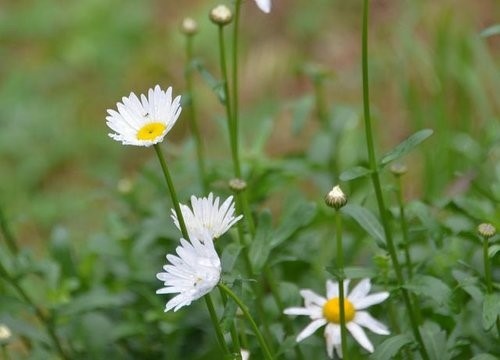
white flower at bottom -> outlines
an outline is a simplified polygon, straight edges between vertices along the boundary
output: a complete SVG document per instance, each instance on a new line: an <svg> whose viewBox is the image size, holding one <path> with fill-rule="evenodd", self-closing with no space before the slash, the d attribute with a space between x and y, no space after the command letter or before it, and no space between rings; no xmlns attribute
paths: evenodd
<svg viewBox="0 0 500 360"><path fill-rule="evenodd" d="M164 294L179 293L174 297L168 301L165 308L165 313L173 308L176 311L184 306L190 305L192 301L196 300L210 292L219 283L221 272L221 264L220 259L208 234L205 234L203 240L196 237L191 237L190 242L184 239L180 239L181 245L176 248L177 255L168 254L166 257L170 264L165 265L163 268L166 272L161 272L156 275L158 279L164 282L165 287L156 291L157 294Z"/></svg>
<svg viewBox="0 0 500 360"><path fill-rule="evenodd" d="M270 13L271 9L271 0L255 0L255 1L257 5L262 11L266 13Z"/></svg>
<svg viewBox="0 0 500 360"><path fill-rule="evenodd" d="M324 334L328 356L333 359L333 350L335 349L338 355L342 358L340 327L339 284L328 280L326 284L327 298L321 296L308 289L301 290L300 293L304 300L305 307L293 307L285 309L284 313L288 315L306 315L310 317L312 321L297 337L295 341L299 342L312 334L321 327L326 325ZM367 312L363 310L371 306L382 302L389 297L389 292L381 292L368 295L371 287L370 279L362 279L348 295L347 291L350 280L344 280L344 294L347 294L344 300L344 307L346 327L357 342L365 349L370 352L374 351L373 346L362 328L362 326L377 334L388 336L389 332L386 326L375 319Z"/></svg>
<svg viewBox="0 0 500 360"><path fill-rule="evenodd" d="M208 232L212 239L218 238L225 233L228 229L242 218L242 215L234 217L235 209L232 196L228 197L219 208L220 197L214 197L212 192L207 198L197 198L194 196L191 197L191 204L192 210L186 205L180 204L182 213L189 236L192 236L200 238L204 233ZM180 228L176 213L172 208L172 218L176 226Z"/></svg>
<svg viewBox="0 0 500 360"><path fill-rule="evenodd" d="M107 110L109 115L106 118L107 126L115 132L108 135L115 140L120 142L124 145L149 146L160 143L176 122L181 112L180 99L182 98L179 96L172 100L172 89L170 86L165 92L157 84L154 89L149 89L147 98L143 93L139 99L134 93L130 93L129 97L123 97L121 102L117 103L117 111L112 109Z"/></svg>

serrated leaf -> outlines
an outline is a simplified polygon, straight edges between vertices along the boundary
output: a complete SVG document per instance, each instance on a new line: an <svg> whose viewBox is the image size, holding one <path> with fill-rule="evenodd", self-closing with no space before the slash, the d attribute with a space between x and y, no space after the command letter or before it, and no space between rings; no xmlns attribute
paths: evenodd
<svg viewBox="0 0 500 360"><path fill-rule="evenodd" d="M495 244L491 246L490 246L488 250L488 256L489 258L493 258L500 250L500 244Z"/></svg>
<svg viewBox="0 0 500 360"><path fill-rule="evenodd" d="M360 178L365 177L371 174L373 172L369 169L361 166L357 166L355 167L347 170L341 173L340 177L339 177L341 181L345 181L345 182Z"/></svg>
<svg viewBox="0 0 500 360"><path fill-rule="evenodd" d="M401 334L389 338L384 341L377 347L375 351L370 357L371 360L385 360L390 359L395 356L406 346L413 343L413 338L406 334Z"/></svg>
<svg viewBox="0 0 500 360"><path fill-rule="evenodd" d="M421 335L430 360L448 360L449 356L447 351L446 332L440 328L436 323L426 322L420 329Z"/></svg>
<svg viewBox="0 0 500 360"><path fill-rule="evenodd" d="M352 204L348 204L342 208L342 212L350 216L371 236L376 240L379 246L385 248L385 240L384 231L382 226L379 221L372 212L365 208L358 205Z"/></svg>
<svg viewBox="0 0 500 360"><path fill-rule="evenodd" d="M431 276L423 275L415 276L410 283L405 285L406 288L411 291L418 295L421 295L429 298L435 301L439 306L443 306L448 305L449 300L451 296L451 290L448 285L441 280L437 278Z"/></svg>
<svg viewBox="0 0 500 360"><path fill-rule="evenodd" d="M258 224L257 231L255 237L252 242L250 247L249 254L250 259L254 273L260 273L268 259L272 248L271 245L271 236L272 232L271 225L271 215L269 211L265 210L260 214Z"/></svg>
<svg viewBox="0 0 500 360"><path fill-rule="evenodd" d="M429 129L424 129L417 132L410 136L390 151L383 156L380 161L381 166L384 166L393 161L405 155L411 151L421 143L433 134L433 130Z"/></svg>
<svg viewBox="0 0 500 360"><path fill-rule="evenodd" d="M484 299L483 306L482 320L483 328L487 331L491 329L494 325L497 320L500 316L500 294L487 294Z"/></svg>

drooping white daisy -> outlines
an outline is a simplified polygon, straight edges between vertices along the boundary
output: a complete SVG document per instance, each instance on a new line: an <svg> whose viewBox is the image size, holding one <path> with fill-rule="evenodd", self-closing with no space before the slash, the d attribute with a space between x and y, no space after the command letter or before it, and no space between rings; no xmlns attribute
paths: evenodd
<svg viewBox="0 0 500 360"><path fill-rule="evenodd" d="M150 146L161 142L165 136L170 130L178 119L182 109L180 105L180 95L172 100L172 88L170 87L164 92L158 84L154 89L149 89L147 98L144 94L140 94L140 100L134 93L130 93L129 97L123 97L121 102L117 103L117 111L112 109L107 109L106 125L115 132L108 135L115 140L122 142L123 145Z"/></svg>
<svg viewBox="0 0 500 360"><path fill-rule="evenodd" d="M326 284L327 298L325 298L308 289L301 290L300 293L304 300L305 307L293 307L285 309L284 313L288 315L306 315L310 317L312 321L307 327L302 330L297 337L295 341L299 342L312 334L321 327L326 325L324 334L328 356L333 359L333 350L335 349L338 355L342 358L340 327L339 284L328 280ZM374 351L373 345L366 335L362 327L366 328L377 334L384 335L390 334L387 327L372 317L365 309L371 306L382 302L389 297L389 292L381 292L368 295L370 291L371 285L370 279L362 279L344 299L344 309L345 313L346 327L357 342L365 349L370 352ZM344 293L347 294L349 280L344 280Z"/></svg>
<svg viewBox="0 0 500 360"><path fill-rule="evenodd" d="M218 238L243 217L242 215L234 217L235 209L233 201L233 196L228 197L219 208L220 201L219 197L214 197L213 193L209 193L208 197L198 198L191 196L191 204L192 210L186 205L180 204L182 213L187 229L189 237L193 236L200 239L202 234L208 232L213 240ZM172 219L179 230L180 228L176 213L172 208Z"/></svg>
<svg viewBox="0 0 500 360"><path fill-rule="evenodd" d="M207 294L219 283L221 272L221 262L208 233L205 233L202 238L192 236L189 241L181 239L181 245L176 248L177 255L168 254L166 257L170 264L166 264L163 268L165 272L161 272L156 275L158 279L164 282L165 287L156 291L157 294L164 294L179 293L168 301L165 308L165 312L174 309L174 312L184 306L190 305L191 302Z"/></svg>
<svg viewBox="0 0 500 360"><path fill-rule="evenodd" d="M262 11L266 13L270 13L271 9L271 0L255 0L255 1L257 5Z"/></svg>

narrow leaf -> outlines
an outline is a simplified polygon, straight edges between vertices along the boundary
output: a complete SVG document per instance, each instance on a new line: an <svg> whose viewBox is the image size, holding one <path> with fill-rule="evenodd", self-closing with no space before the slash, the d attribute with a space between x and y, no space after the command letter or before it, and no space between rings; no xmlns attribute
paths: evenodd
<svg viewBox="0 0 500 360"><path fill-rule="evenodd" d="M254 239L251 244L249 254L250 260L252 264L252 267L255 273L260 273L263 267L266 263L269 257L271 250L271 215L269 211L263 211L260 215L256 234Z"/></svg>
<svg viewBox="0 0 500 360"><path fill-rule="evenodd" d="M385 360L390 359L397 355L401 350L404 347L408 345L413 343L412 337L406 334L401 334L389 338L384 341L377 347L375 351L370 357L371 360Z"/></svg>
<svg viewBox="0 0 500 360"><path fill-rule="evenodd" d="M195 60L193 63L194 68L198 71L202 78L205 82L214 92L222 104L225 104L226 98L224 90L224 86L223 82L216 79L200 61Z"/></svg>
<svg viewBox="0 0 500 360"><path fill-rule="evenodd" d="M369 169L361 166L357 166L355 167L347 170L341 173L340 178L341 181L350 181L356 179L365 177L371 174L373 172Z"/></svg>
<svg viewBox="0 0 500 360"><path fill-rule="evenodd" d="M498 360L498 357L492 355L487 353L482 353L477 355L470 359L473 360Z"/></svg>
<svg viewBox="0 0 500 360"><path fill-rule="evenodd" d="M271 241L271 247L274 248L281 244L289 238L296 232L303 227L311 223L317 212L317 208L316 204L307 202L302 202L293 207L285 213L281 222L277 229L274 232Z"/></svg>
<svg viewBox="0 0 500 360"><path fill-rule="evenodd" d="M484 300L483 305L483 309L482 320L483 328L487 331L491 329L494 325L500 315L500 294L486 294Z"/></svg>
<svg viewBox="0 0 500 360"><path fill-rule="evenodd" d="M343 207L341 211L352 217L366 232L376 240L378 245L385 248L385 240L384 231L382 226L379 221L372 212L365 208L358 205L353 204L349 204Z"/></svg>
<svg viewBox="0 0 500 360"><path fill-rule="evenodd" d="M380 164L383 166L405 155L411 151L422 142L433 134L433 130L429 129L424 129L417 132L409 137L399 144L394 148L383 156L380 161Z"/></svg>
<svg viewBox="0 0 500 360"><path fill-rule="evenodd" d="M488 257L490 258L494 258L494 257L500 250L500 244L496 244L491 246L490 246L488 250Z"/></svg>
<svg viewBox="0 0 500 360"><path fill-rule="evenodd" d="M500 35L500 24L495 24L481 31L480 36L484 37L488 37L496 35Z"/></svg>
<svg viewBox="0 0 500 360"><path fill-rule="evenodd" d="M424 275L417 276L408 284L404 286L411 291L418 295L421 295L429 298L435 301L439 306L443 306L447 305L450 299L451 295L451 290L448 285L441 280L437 278L430 276Z"/></svg>

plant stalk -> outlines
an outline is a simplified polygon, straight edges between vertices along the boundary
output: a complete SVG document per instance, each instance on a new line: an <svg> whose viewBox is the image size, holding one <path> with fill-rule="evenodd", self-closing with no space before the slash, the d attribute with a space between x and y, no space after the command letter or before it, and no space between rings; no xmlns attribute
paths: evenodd
<svg viewBox="0 0 500 360"><path fill-rule="evenodd" d="M339 281L339 305L341 337L341 346L343 355L343 359L348 360L349 358L347 348L347 334L345 314L345 305L344 282L344 261L342 237L342 222L341 215L339 210L335 210L336 227L337 249L337 269L340 274Z"/></svg>

